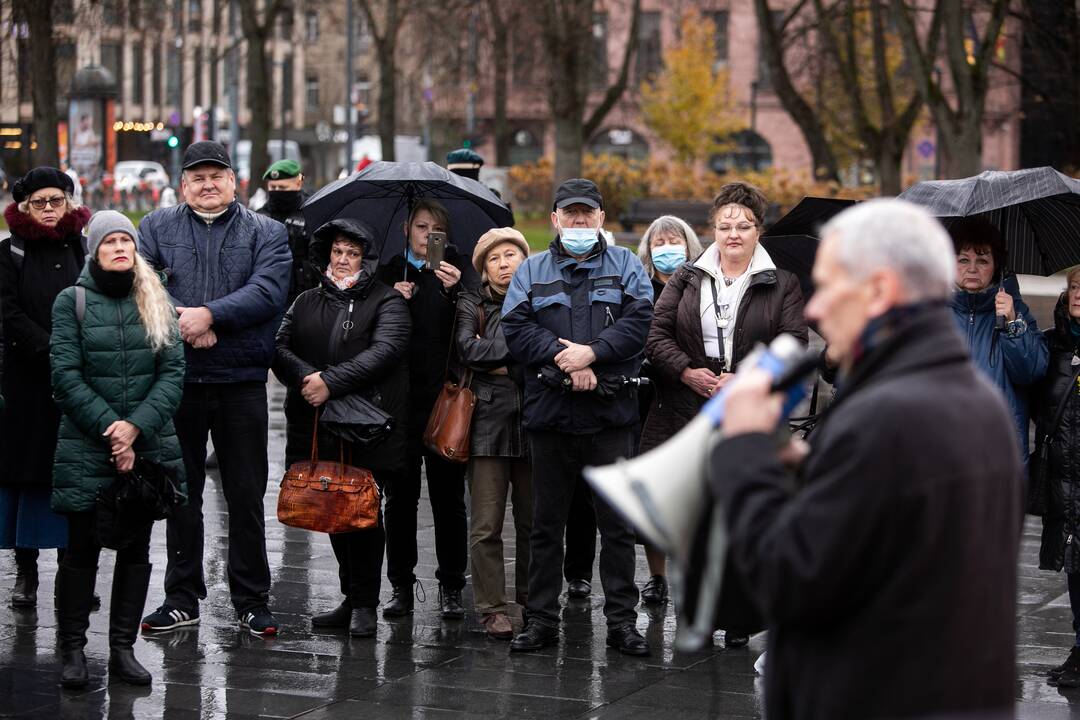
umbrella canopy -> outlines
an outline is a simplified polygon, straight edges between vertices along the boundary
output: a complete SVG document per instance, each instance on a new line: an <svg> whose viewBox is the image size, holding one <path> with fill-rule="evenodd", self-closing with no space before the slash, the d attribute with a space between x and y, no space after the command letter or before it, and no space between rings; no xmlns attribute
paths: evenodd
<svg viewBox="0 0 1080 720"><path fill-rule="evenodd" d="M986 171L976 176L962 179L919 182L905 190L899 197L924 206L948 227L955 218L977 216L983 217L999 229L1008 249L1010 270L1018 273L1049 275L1080 263L1080 182L1048 167L1013 171Z"/></svg>
<svg viewBox="0 0 1080 720"><path fill-rule="evenodd" d="M798 277L804 298L808 299L813 293L814 287L811 275L819 241L820 228L830 219L843 210L855 204L854 200L832 198L806 197L762 234L760 241L777 267L793 273Z"/></svg>
<svg viewBox="0 0 1080 720"><path fill-rule="evenodd" d="M303 209L306 227L315 229L334 218L349 218L362 220L371 225L382 240L381 263L388 263L395 255L405 252L404 226L412 203L421 198L436 200L446 207L450 216L449 240L464 254L469 255L479 237L489 229L514 225L513 215L507 206L489 189L479 182L455 174L432 162L380 162L372 163L352 176L327 185L306 201Z"/></svg>

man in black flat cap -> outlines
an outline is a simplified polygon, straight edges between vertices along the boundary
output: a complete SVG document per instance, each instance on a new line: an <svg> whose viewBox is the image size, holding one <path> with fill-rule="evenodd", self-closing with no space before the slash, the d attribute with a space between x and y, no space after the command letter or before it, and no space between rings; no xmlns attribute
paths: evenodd
<svg viewBox="0 0 1080 720"><path fill-rule="evenodd" d="M160 631L199 623L199 601L207 597L202 564L203 549L202 493L206 475L206 447L208 435L214 440L229 517L228 581L240 625L257 636L277 634L277 625L267 606L270 576L266 555L263 502L268 476L266 379L275 351L275 334L284 311L292 264L284 225L251 211L235 200L236 180L227 151L217 142L204 141L188 146L183 158L181 187L184 203L148 214L139 225L139 250L154 267L167 273L167 288L177 307L187 363L183 401L174 420L184 456L189 496L188 505L177 509L167 523L168 564L165 577L165 602L143 620L143 630Z"/></svg>

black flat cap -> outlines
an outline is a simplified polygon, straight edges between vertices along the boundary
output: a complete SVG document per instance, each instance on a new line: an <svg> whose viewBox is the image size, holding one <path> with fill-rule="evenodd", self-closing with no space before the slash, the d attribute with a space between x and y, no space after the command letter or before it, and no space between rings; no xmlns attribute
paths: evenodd
<svg viewBox="0 0 1080 720"><path fill-rule="evenodd" d="M230 158L225 148L219 143L211 141L201 141L192 144L185 150L182 165L183 170L202 164L216 164L232 170Z"/></svg>
<svg viewBox="0 0 1080 720"><path fill-rule="evenodd" d="M603 209L602 196L596 184L590 180L581 178L573 178L565 181L559 185L555 192L553 210L566 207L575 204L583 204L593 208Z"/></svg>

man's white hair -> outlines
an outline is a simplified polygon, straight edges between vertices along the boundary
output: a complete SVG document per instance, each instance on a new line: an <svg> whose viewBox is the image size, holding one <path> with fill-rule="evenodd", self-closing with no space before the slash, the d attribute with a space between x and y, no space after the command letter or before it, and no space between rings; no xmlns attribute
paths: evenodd
<svg viewBox="0 0 1080 720"><path fill-rule="evenodd" d="M948 299L954 290L956 273L956 256L952 241L943 226L922 207L900 199L874 199L859 204L840 213L822 228L821 237L826 239L835 238L838 262L856 279L864 279L880 269L892 269L901 276L908 302Z"/></svg>

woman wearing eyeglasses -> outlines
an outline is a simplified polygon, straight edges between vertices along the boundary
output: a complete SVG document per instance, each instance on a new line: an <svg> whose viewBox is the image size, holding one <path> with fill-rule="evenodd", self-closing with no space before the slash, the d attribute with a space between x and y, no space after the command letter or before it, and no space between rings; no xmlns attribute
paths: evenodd
<svg viewBox="0 0 1080 720"><path fill-rule="evenodd" d="M0 294L4 332L2 391L5 403L0 441L0 548L15 548L17 575L10 603L17 608L35 607L38 581L37 559L40 548L64 548L67 543L67 521L50 510L51 479L60 415L52 399L49 356L52 306L58 293L76 282L86 259L81 233L91 214L87 208L77 206L72 199L73 181L57 168L37 167L12 186L13 201L3 213L12 237L0 242Z"/></svg>
<svg viewBox="0 0 1080 720"><path fill-rule="evenodd" d="M777 268L759 240L768 201L758 189L740 181L723 186L710 209L714 241L697 259L683 264L673 272L656 302L645 354L658 378L656 398L644 424L640 446L641 454L665 442L693 419L703 404L730 381L738 365L758 343L768 343L778 335L787 332L807 344L808 331L803 312L802 295L796 275ZM725 629L725 646L729 648L747 645L750 630L760 629L760 618L752 608L728 562L720 611L720 627Z"/></svg>

